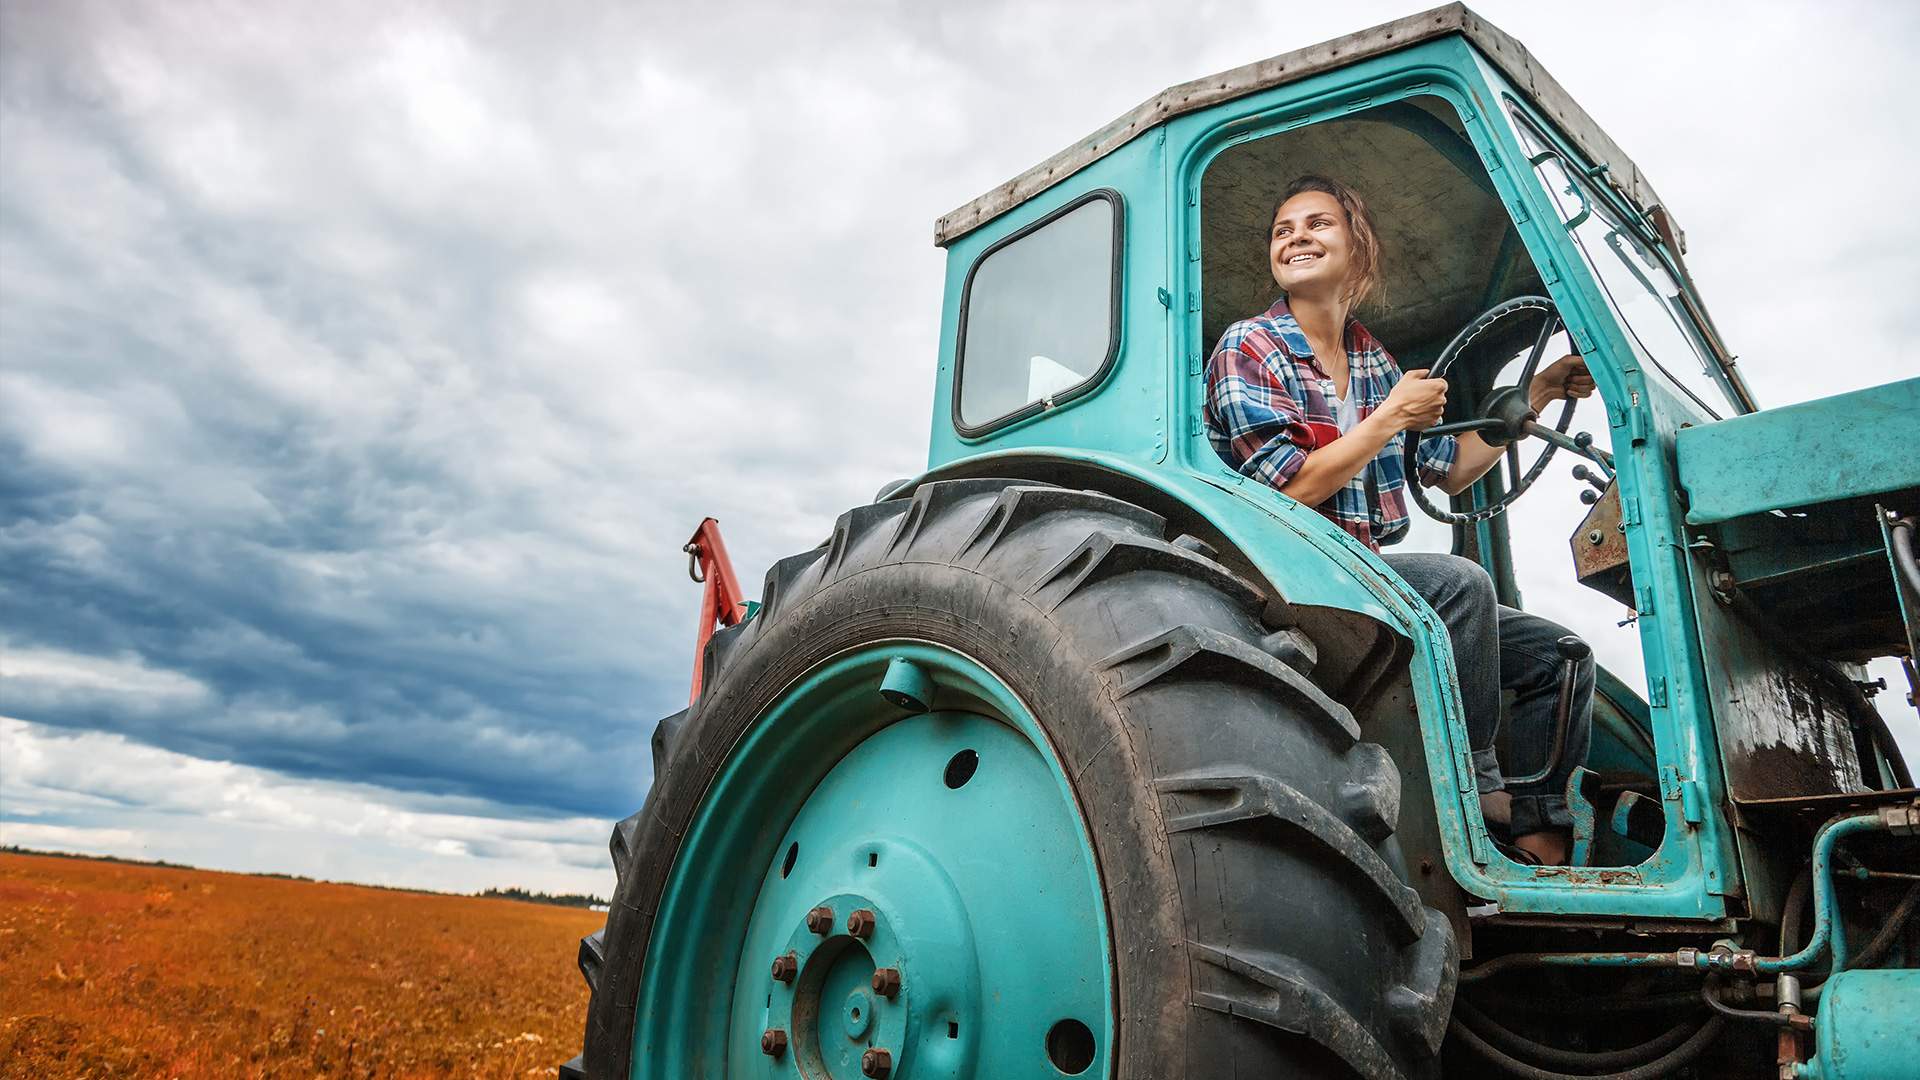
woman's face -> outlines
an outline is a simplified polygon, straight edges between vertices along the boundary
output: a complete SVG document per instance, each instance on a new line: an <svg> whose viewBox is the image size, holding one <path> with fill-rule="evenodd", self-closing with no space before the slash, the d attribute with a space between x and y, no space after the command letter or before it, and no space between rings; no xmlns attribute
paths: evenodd
<svg viewBox="0 0 1920 1080"><path fill-rule="evenodd" d="M1277 209L1269 238L1270 266L1274 279L1289 296L1302 298L1335 299L1343 292L1352 267L1353 239L1344 209L1332 195L1317 191L1306 191L1291 197Z"/></svg>

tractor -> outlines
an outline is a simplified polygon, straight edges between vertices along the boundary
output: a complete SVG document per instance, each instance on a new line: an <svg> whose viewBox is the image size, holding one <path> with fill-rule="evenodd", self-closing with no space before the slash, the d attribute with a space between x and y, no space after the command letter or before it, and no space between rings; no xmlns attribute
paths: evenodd
<svg viewBox="0 0 1920 1080"><path fill-rule="evenodd" d="M618 881L606 922L578 951L591 996L582 1054L560 1068L566 1078L850 1078L1759 1077L1842 1080L1920 1076L1920 795L1876 702L1865 663L1898 656L1911 683L1920 616L1914 533L1920 509L1920 378L1761 411L1689 276L1681 227L1646 176L1517 41L1456 3L1170 89L936 222L947 269L928 469L840 516L820 546L776 562L748 601L710 520L687 548L707 589L692 705L656 725L651 791L609 843ZM1408 541L1478 560L1508 605L1545 574L1599 627L1591 745L1569 778L1570 862L1532 866L1497 843L1482 815L1449 636L1433 610L1369 548L1317 512L1223 462L1202 423L1205 363L1224 326L1272 301L1263 236L1279 186L1309 171L1365 189L1381 224L1388 303L1367 320L1401 363L1450 380L1442 431L1475 431L1507 448L1498 467L1465 492L1424 500ZM1599 394L1537 416L1517 395L1552 340L1585 356Z"/></svg>

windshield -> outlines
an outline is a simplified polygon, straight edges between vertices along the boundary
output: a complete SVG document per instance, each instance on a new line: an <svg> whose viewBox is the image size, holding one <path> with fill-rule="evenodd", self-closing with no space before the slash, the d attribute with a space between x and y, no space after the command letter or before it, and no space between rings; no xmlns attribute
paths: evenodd
<svg viewBox="0 0 1920 1080"><path fill-rule="evenodd" d="M1516 133L1559 214L1614 311L1641 353L1665 380L1710 417L1720 419L1730 400L1715 372L1713 359L1694 329L1680 296L1682 289L1652 246L1584 176L1577 175L1516 108Z"/></svg>

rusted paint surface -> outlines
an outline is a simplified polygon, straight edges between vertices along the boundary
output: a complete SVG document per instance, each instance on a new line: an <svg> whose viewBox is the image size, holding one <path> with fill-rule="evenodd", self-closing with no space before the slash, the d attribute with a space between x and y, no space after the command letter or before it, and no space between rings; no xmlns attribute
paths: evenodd
<svg viewBox="0 0 1920 1080"><path fill-rule="evenodd" d="M1618 483L1614 481L1591 508L1569 540L1576 577L1581 583L1629 607L1633 606L1633 586L1627 542L1623 525Z"/></svg>
<svg viewBox="0 0 1920 1080"><path fill-rule="evenodd" d="M1846 709L1832 689L1806 669L1801 662L1774 645L1704 587L1696 586L1694 600L1728 792L1734 801L1833 794L1857 789L1863 786Z"/></svg>
<svg viewBox="0 0 1920 1080"><path fill-rule="evenodd" d="M935 228L935 244L942 247L1047 190L1082 169L1173 118L1449 34L1460 34L1554 121L1585 155L1608 166L1604 179L1641 208L1664 205L1639 168L1518 41L1456 2L1325 42L1171 87L1048 159L938 219ZM1684 250L1684 234L1668 215L1667 223L1680 250Z"/></svg>
<svg viewBox="0 0 1920 1080"><path fill-rule="evenodd" d="M1634 868L1602 868L1563 866L1542 866L1533 868L1533 876L1537 879L1555 881L1569 886L1596 885L1638 885L1644 883L1641 874Z"/></svg>

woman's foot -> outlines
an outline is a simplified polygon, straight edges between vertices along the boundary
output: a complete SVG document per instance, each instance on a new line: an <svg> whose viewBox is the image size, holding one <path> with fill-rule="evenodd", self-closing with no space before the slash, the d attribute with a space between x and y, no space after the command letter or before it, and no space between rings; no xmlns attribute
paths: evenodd
<svg viewBox="0 0 1920 1080"><path fill-rule="evenodd" d="M1570 857L1571 838L1569 833L1557 831L1540 831L1513 837L1512 845L1534 856L1540 865L1555 866L1567 865Z"/></svg>
<svg viewBox="0 0 1920 1080"><path fill-rule="evenodd" d="M1491 831L1504 835L1511 827L1511 794L1504 790L1494 790L1481 793L1480 802L1484 818Z"/></svg>

